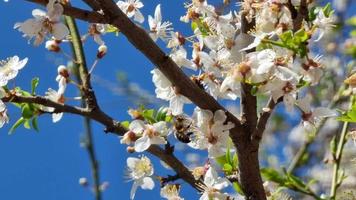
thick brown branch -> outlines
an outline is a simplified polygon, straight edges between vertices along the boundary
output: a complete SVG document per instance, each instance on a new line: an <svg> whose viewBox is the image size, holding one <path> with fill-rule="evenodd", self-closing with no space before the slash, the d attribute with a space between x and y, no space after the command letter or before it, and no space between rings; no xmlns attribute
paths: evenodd
<svg viewBox="0 0 356 200"><path fill-rule="evenodd" d="M99 11L101 8L99 3L95 0L82 0L87 4L95 11Z"/></svg>

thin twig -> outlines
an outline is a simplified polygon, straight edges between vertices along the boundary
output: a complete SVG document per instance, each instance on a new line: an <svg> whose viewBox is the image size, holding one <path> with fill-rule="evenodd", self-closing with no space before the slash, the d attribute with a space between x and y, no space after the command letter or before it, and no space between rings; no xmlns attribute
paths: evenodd
<svg viewBox="0 0 356 200"><path fill-rule="evenodd" d="M330 198L331 200L335 200L336 198L336 194L337 190L341 183L341 181L340 183L342 177L339 177L339 170L341 163L342 155L345 143L347 142L347 134L349 123L350 122L345 121L343 124L343 126L340 137L338 141L338 144L336 152L334 156L333 171L333 175L330 192ZM350 98L350 104L349 108L351 109L353 104L355 100L355 96L353 94Z"/></svg>
<svg viewBox="0 0 356 200"><path fill-rule="evenodd" d="M75 21L72 17L66 16L65 19L68 25L72 39L71 45L74 56L79 61L76 65L76 73L75 73L77 81L84 87L91 87L90 82L86 82L86 85L83 84L83 78L88 76L81 76L81 73L87 73L86 66L86 62L82 45L82 41L80 39L80 35ZM85 135L85 147L88 153L90 162L92 177L93 181L94 195L96 200L101 200L100 180L99 169L99 164L96 158L93 136L91 125L91 121L89 117L84 117L84 121L83 123ZM82 107L86 107L86 100L88 97L86 93L81 90L82 102ZM93 93L88 95L94 95ZM96 99L95 95L94 99Z"/></svg>

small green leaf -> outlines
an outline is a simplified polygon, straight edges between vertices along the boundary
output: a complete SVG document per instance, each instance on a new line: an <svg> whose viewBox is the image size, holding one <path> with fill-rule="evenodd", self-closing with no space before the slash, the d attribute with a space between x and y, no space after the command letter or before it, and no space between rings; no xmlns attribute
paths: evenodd
<svg viewBox="0 0 356 200"><path fill-rule="evenodd" d="M155 123L157 122L154 117L155 112L154 109L150 109L148 110L144 110L142 113L142 117L143 115L144 119L150 123Z"/></svg>
<svg viewBox="0 0 356 200"><path fill-rule="evenodd" d="M242 195L244 195L244 194L240 185L238 182L233 182L232 184L235 191Z"/></svg>
<svg viewBox="0 0 356 200"><path fill-rule="evenodd" d="M38 120L37 116L33 118L32 119L32 126L34 129L35 130L38 132L39 132L38 124Z"/></svg>
<svg viewBox="0 0 356 200"><path fill-rule="evenodd" d="M25 119L22 117L18 119L10 129L8 134L10 135L14 133L14 132L19 126L25 122Z"/></svg>
<svg viewBox="0 0 356 200"><path fill-rule="evenodd" d="M232 167L229 163L225 163L222 168L222 169L226 174L230 174L231 173L233 168Z"/></svg>
<svg viewBox="0 0 356 200"><path fill-rule="evenodd" d="M278 183L282 185L284 185L284 183L286 180L279 172L271 168L263 168L262 170L261 168L261 173L264 178L271 181Z"/></svg>
<svg viewBox="0 0 356 200"><path fill-rule="evenodd" d="M31 104L23 104L22 109L22 117L26 119L29 119L33 117L34 113L30 105Z"/></svg>
<svg viewBox="0 0 356 200"><path fill-rule="evenodd" d="M233 168L236 169L237 169L238 163L238 157L236 152L233 157L232 164Z"/></svg>
<svg viewBox="0 0 356 200"><path fill-rule="evenodd" d="M40 78L36 77L32 79L31 84L31 94L34 95L35 95L35 91L39 83L39 79Z"/></svg>
<svg viewBox="0 0 356 200"><path fill-rule="evenodd" d="M26 129L31 129L30 122L30 120L29 119L25 119L24 126Z"/></svg>
<svg viewBox="0 0 356 200"><path fill-rule="evenodd" d="M127 129L129 129L130 122L128 121L124 121L120 123L121 125L122 126Z"/></svg>

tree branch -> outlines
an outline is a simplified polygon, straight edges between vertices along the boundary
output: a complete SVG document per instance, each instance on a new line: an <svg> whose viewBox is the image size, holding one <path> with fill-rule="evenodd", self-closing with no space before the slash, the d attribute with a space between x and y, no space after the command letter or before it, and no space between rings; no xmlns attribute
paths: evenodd
<svg viewBox="0 0 356 200"><path fill-rule="evenodd" d="M180 92L180 93L188 98L199 107L203 109L207 109L212 111L221 110L219 109L227 111L215 99L190 80L171 58L162 51L150 37L145 30L136 25L122 12L112 0L99 0L101 6L109 23L117 27L139 51L143 53L171 82ZM235 123L235 126L240 127L240 121L230 113L228 121Z"/></svg>
<svg viewBox="0 0 356 200"><path fill-rule="evenodd" d="M77 61L75 71L76 78L79 83L84 86L81 92L82 102L82 107L86 106L90 108L97 107L97 103L95 95L91 90L90 80L88 75L86 61L80 36L75 20L71 16L66 16L65 19L67 25L70 31L70 34L72 39L71 43L72 51L76 61ZM94 194L96 200L101 200L100 182L99 167L99 163L96 157L90 118L84 116L84 122L83 122L85 137L84 142L86 150L89 156L90 163L93 182L93 186Z"/></svg>
<svg viewBox="0 0 356 200"><path fill-rule="evenodd" d="M274 101L272 97L271 97L268 102L262 113L261 113L257 123L256 128L253 133L251 137L252 139L255 143L259 143L265 130L266 126L267 123L275 107L278 103L280 101L274 102Z"/></svg>
<svg viewBox="0 0 356 200"><path fill-rule="evenodd" d="M78 107L75 107L54 102L46 98L38 96L32 96L28 97L11 95L12 96L7 96L0 99L4 102L23 103L29 103L41 105L55 108L54 113L59 113L61 112L74 114L82 116L87 117L98 122L102 124L106 127L105 132L110 132L116 135L121 136L128 130L121 126L121 124L100 110L92 111ZM156 145L152 145L148 150L148 152L156 156L170 166L181 178L192 186L198 191L202 191L203 182L195 180L191 172L185 167L183 163L179 160L172 154L167 154L165 150Z"/></svg>
<svg viewBox="0 0 356 200"><path fill-rule="evenodd" d="M71 5L66 5L62 4L64 9L64 15L66 15L70 16L74 18L80 19L84 21L86 21L90 23L106 23L107 21L104 17L104 16L96 12L86 10L70 6ZM46 6L46 5L48 2L48 0L24 0L26 1L42 5L42 6Z"/></svg>

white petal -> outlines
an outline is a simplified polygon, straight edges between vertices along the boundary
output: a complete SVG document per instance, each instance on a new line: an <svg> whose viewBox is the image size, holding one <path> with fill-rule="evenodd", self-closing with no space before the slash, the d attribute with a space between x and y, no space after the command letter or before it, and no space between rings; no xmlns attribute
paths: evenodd
<svg viewBox="0 0 356 200"><path fill-rule="evenodd" d="M144 21L144 17L140 11L138 9L135 13L134 18L134 20L140 23L143 23Z"/></svg>
<svg viewBox="0 0 356 200"><path fill-rule="evenodd" d="M161 22L162 20L161 11L161 7L159 3L156 7L154 17L155 15L155 19L157 22Z"/></svg>
<svg viewBox="0 0 356 200"><path fill-rule="evenodd" d="M217 110L216 112L215 110L214 117L214 123L219 123L223 124L225 122L226 118L225 112L222 110Z"/></svg>
<svg viewBox="0 0 356 200"><path fill-rule="evenodd" d="M136 163L140 161L140 159L133 157L128 157L127 160L127 165L130 169L134 169L136 164Z"/></svg>
<svg viewBox="0 0 356 200"><path fill-rule="evenodd" d="M146 150L150 147L151 143L151 142L150 138L146 135L143 136L137 140L136 139L134 147L136 152L142 152Z"/></svg>
<svg viewBox="0 0 356 200"><path fill-rule="evenodd" d="M143 179L143 184L141 186L142 189L147 190L151 190L153 189L155 185L154 182L151 177L146 177L144 178Z"/></svg>
<svg viewBox="0 0 356 200"><path fill-rule="evenodd" d="M159 136L154 136L156 137L152 137L150 140L150 144L155 144L159 145L162 144L166 144L167 142L164 138Z"/></svg>
<svg viewBox="0 0 356 200"><path fill-rule="evenodd" d="M53 123L55 123L59 121L60 121L61 117L62 119L63 113L53 113L52 115L52 119Z"/></svg>
<svg viewBox="0 0 356 200"><path fill-rule="evenodd" d="M130 193L130 199L133 200L135 196L136 190L137 192L138 185L139 184L135 181L132 186Z"/></svg>
<svg viewBox="0 0 356 200"><path fill-rule="evenodd" d="M179 96L180 95L174 95L176 96L172 97L169 103L170 103L170 109L172 110L172 114L175 115L177 115L182 114L183 110L183 107L184 105Z"/></svg>
<svg viewBox="0 0 356 200"><path fill-rule="evenodd" d="M131 122L129 126L129 129L135 133L142 133L145 128L145 125L143 121L141 120L135 120Z"/></svg>
<svg viewBox="0 0 356 200"><path fill-rule="evenodd" d="M62 23L55 23L53 28L53 32L52 33L53 35L56 39L60 40L64 39L68 34L69 36L69 31L67 27L67 26Z"/></svg>

